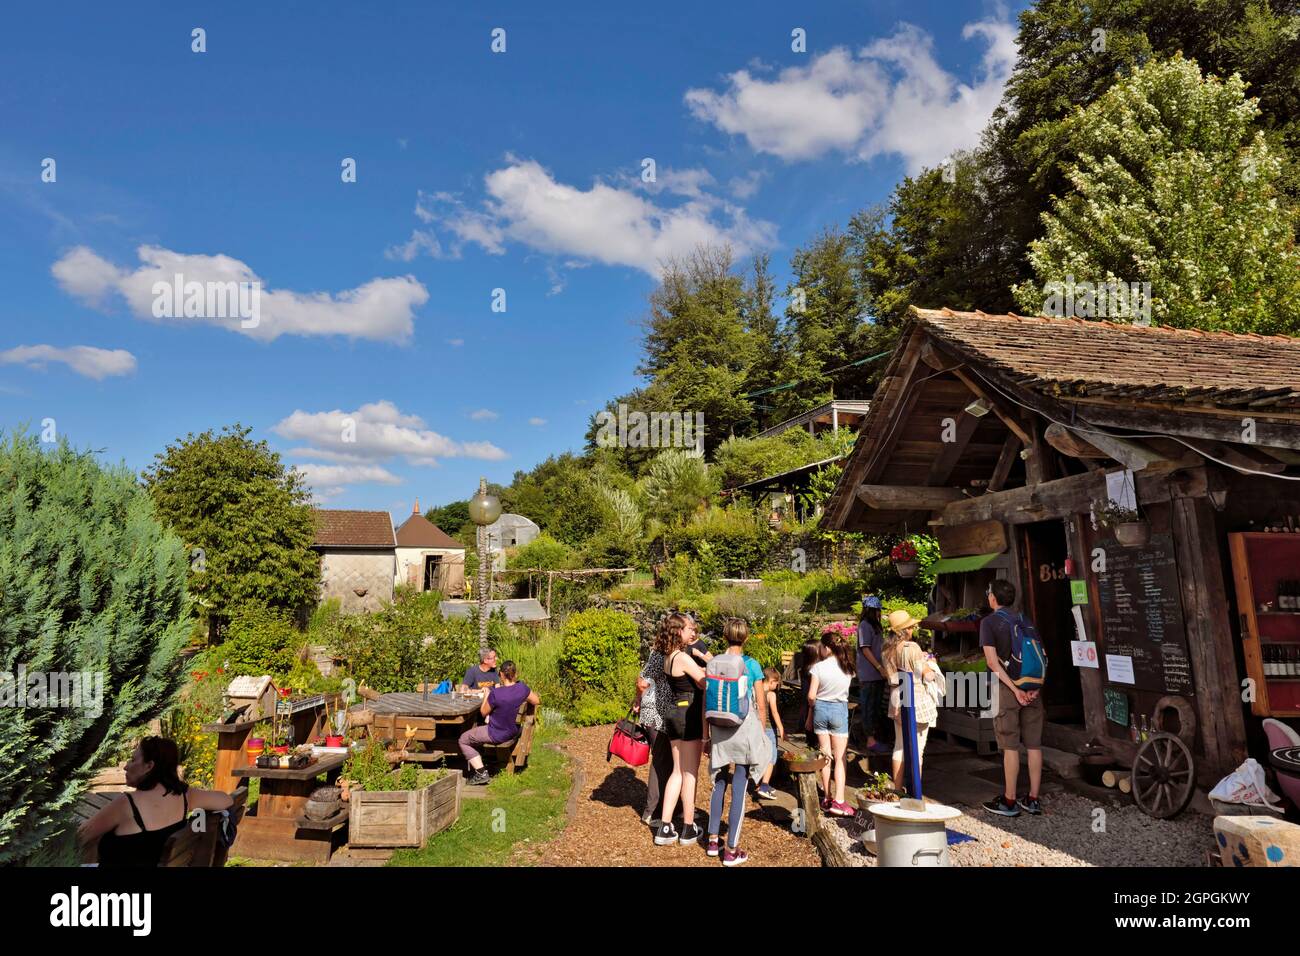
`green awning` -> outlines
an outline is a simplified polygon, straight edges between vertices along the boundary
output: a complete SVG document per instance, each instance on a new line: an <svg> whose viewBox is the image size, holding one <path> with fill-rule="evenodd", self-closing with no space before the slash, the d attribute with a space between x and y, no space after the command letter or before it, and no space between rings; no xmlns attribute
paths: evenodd
<svg viewBox="0 0 1300 956"><path fill-rule="evenodd" d="M1000 556L997 552L988 554L948 558L941 558L934 563L931 570L937 574L942 573L965 572L982 569L994 560Z"/></svg>

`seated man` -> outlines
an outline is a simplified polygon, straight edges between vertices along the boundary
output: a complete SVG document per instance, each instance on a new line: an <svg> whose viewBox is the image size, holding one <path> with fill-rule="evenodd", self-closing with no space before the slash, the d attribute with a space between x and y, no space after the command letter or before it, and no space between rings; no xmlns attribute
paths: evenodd
<svg viewBox="0 0 1300 956"><path fill-rule="evenodd" d="M480 684L496 684L499 680L496 651L492 649L485 649L480 651L480 663L470 666L457 690L461 692L477 689Z"/></svg>
<svg viewBox="0 0 1300 956"><path fill-rule="evenodd" d="M490 690L480 709L487 722L464 732L459 739L459 746L473 773L467 782L472 785L486 784L490 779L478 749L483 745L504 743L519 735L520 728L517 722L517 714L525 700L535 707L540 703L538 695L529 688L527 684L516 680L516 666L514 661L505 661L500 668L501 685Z"/></svg>

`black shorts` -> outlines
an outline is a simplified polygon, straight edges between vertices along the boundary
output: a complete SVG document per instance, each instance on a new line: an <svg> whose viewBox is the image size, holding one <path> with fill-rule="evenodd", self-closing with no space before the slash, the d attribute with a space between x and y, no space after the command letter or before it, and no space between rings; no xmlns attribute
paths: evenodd
<svg viewBox="0 0 1300 956"><path fill-rule="evenodd" d="M688 700L676 701L667 708L667 713L662 714L665 732L669 740L683 740L688 741L701 740L703 736L703 703L701 695L695 694Z"/></svg>

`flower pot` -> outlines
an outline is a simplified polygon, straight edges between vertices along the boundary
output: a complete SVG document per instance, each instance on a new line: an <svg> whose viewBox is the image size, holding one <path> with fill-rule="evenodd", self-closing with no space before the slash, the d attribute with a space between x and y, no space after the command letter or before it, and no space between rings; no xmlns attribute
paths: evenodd
<svg viewBox="0 0 1300 956"><path fill-rule="evenodd" d="M246 743L246 751L250 765L255 765L257 758L265 752L265 742L264 738L250 737Z"/></svg>
<svg viewBox="0 0 1300 956"><path fill-rule="evenodd" d="M1118 523L1114 529L1117 542L1123 547L1143 547L1150 541L1151 531L1149 522L1144 521Z"/></svg>
<svg viewBox="0 0 1300 956"><path fill-rule="evenodd" d="M344 736L340 734L341 735L325 735L325 746L330 747L340 747L344 746Z"/></svg>
<svg viewBox="0 0 1300 956"><path fill-rule="evenodd" d="M895 561L894 564L896 571L901 578L914 578L918 572L919 568L919 562L915 561Z"/></svg>
<svg viewBox="0 0 1300 956"><path fill-rule="evenodd" d="M272 752L277 755L287 755L290 749L288 745L278 745L271 748Z"/></svg>

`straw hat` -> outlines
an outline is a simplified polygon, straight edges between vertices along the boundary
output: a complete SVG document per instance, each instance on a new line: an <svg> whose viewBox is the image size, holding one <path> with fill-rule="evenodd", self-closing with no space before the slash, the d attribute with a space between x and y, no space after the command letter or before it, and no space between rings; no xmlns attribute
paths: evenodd
<svg viewBox="0 0 1300 956"><path fill-rule="evenodd" d="M909 612L903 609L899 609L889 613L887 620L888 626L891 631L897 634L908 628L919 624L920 620L911 615Z"/></svg>

